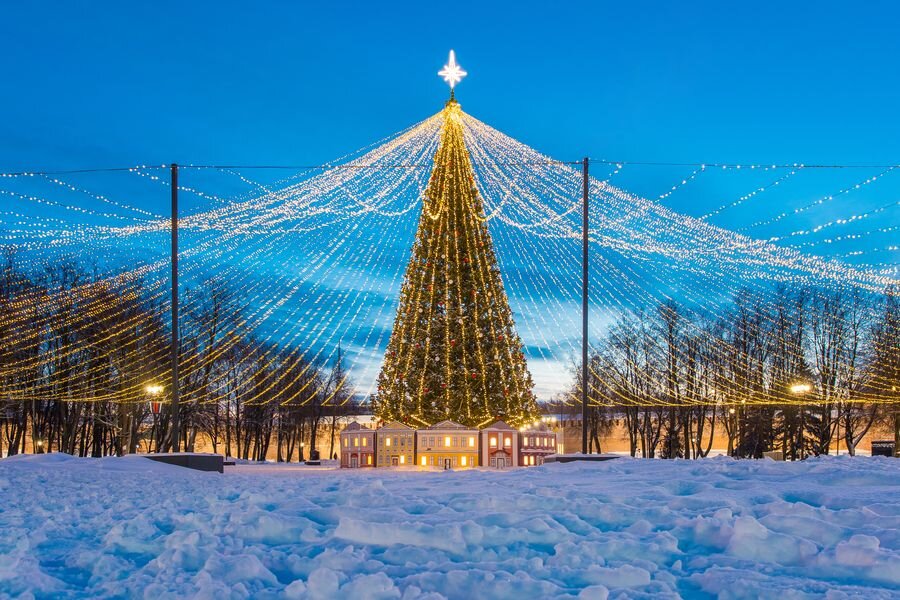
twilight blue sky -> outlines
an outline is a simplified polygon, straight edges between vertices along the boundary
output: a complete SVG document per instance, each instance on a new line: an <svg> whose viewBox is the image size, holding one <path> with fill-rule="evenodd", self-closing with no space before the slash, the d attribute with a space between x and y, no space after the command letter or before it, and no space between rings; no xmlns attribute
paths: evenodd
<svg viewBox="0 0 900 600"><path fill-rule="evenodd" d="M629 161L900 164L899 5L893 2L507 2L404 3L346 2L102 2L7 2L0 6L0 172L170 163L320 164L373 142L439 111L448 88L436 75L452 47L469 75L457 89L465 111L544 153L568 160L590 157ZM880 169L800 174L782 187L712 219L715 224L734 229L808 203L878 173ZM881 181L816 209L751 233L763 237L779 235L882 206L900 198L899 169ZM695 217L737 198L776 177L707 174L663 200L671 208ZM614 183L654 199L689 173L691 168L627 167ZM896 266L898 253L882 251L893 239L889 233L849 245L816 246L823 254L867 250L856 262ZM825 230L832 236L898 223L897 207L855 225ZM163 212L168 198L131 197L123 200ZM103 178L78 183L103 193Z"/></svg>
<svg viewBox="0 0 900 600"><path fill-rule="evenodd" d="M171 163L320 164L370 143L440 110L447 86L435 75L452 47L469 74L457 93L467 112L539 150L559 159L600 158L632 161L802 163L900 163L899 6L893 2L570 2L554 6L545 2L376 3L372 2L58 2L4 3L0 9L0 115L0 171ZM788 206L802 206L879 171L868 171L797 177L782 197L768 194L741 211L728 211L713 222L734 229ZM765 182L735 179L729 184L702 180L665 200L672 208L696 216L741 196ZM789 231L885 204L898 191L880 185L867 188L865 198L848 197L786 225ZM690 172L690 168L627 168L615 183L654 199ZM782 230L759 230L760 237L781 234ZM891 259L883 253L869 262Z"/></svg>
<svg viewBox="0 0 900 600"><path fill-rule="evenodd" d="M490 3L164 2L147 3L6 2L0 10L0 71L3 79L0 164L4 168L132 164L136 162L322 162L382 137L438 110L447 90L435 75L452 46L470 75L458 90L465 110L532 146L560 158L601 157L636 160L715 161L900 162L900 78L898 72L900 7L892 2L677 2L571 2L553 7L545 2Z"/></svg>

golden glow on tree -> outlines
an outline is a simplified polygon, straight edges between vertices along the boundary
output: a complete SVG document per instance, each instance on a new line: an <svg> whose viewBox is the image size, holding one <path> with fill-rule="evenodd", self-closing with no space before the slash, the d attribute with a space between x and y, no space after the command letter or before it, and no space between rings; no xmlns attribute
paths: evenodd
<svg viewBox="0 0 900 600"><path fill-rule="evenodd" d="M812 388L809 384L799 383L800 384L795 384L790 387L791 393L796 394L804 394L810 392Z"/></svg>
<svg viewBox="0 0 900 600"><path fill-rule="evenodd" d="M522 343L516 332L487 225L482 198L478 191L464 137L464 122L459 104L451 97L442 113L443 123L430 179L426 189L419 224L401 292L396 319L379 378L375 410L383 420L404 420L429 424L446 419L475 427L500 416L514 424L530 423L538 414L531 376L527 369Z"/></svg>

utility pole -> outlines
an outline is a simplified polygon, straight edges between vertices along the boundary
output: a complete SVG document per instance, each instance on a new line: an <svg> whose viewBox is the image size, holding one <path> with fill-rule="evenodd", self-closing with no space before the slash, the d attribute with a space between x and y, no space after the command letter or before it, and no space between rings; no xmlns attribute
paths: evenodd
<svg viewBox="0 0 900 600"><path fill-rule="evenodd" d="M588 179L589 160L586 156L583 160L583 195L582 268L582 405L582 454L588 454L587 412L589 379L588 374L588 289L589 273L588 254L589 250L588 239L589 177Z"/></svg>
<svg viewBox="0 0 900 600"><path fill-rule="evenodd" d="M171 163L171 279L172 283L171 316L171 373L172 425L169 451L178 452L180 445L180 419L178 361L179 349L179 302L178 279L178 163Z"/></svg>

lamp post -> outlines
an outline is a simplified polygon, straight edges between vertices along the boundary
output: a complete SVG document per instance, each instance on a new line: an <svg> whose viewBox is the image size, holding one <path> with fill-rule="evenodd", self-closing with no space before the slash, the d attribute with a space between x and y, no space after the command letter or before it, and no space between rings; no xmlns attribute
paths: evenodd
<svg viewBox="0 0 900 600"><path fill-rule="evenodd" d="M895 449L894 456L900 458L900 407L895 404L894 421L894 433ZM895 384L891 389L894 397L896 403L898 387Z"/></svg>
<svg viewBox="0 0 900 600"><path fill-rule="evenodd" d="M737 443L738 447L740 442L738 434L739 419L735 416L736 414L736 410L733 406L728 409L728 412L733 420L734 430L734 439ZM737 447L731 447L731 455L734 456L737 454Z"/></svg>
<svg viewBox="0 0 900 600"><path fill-rule="evenodd" d="M150 398L150 407L153 420L153 424L151 430L151 443L157 436L157 432L158 416L160 408L160 403L158 399L164 390L163 386L155 383L150 383L145 386L145 392ZM159 441L157 439L156 447L159 452ZM148 452L149 450L149 443L148 445Z"/></svg>
<svg viewBox="0 0 900 600"><path fill-rule="evenodd" d="M802 403L799 406L800 430L800 455L801 461L805 459L804 426L804 407ZM804 396L812 390L812 386L807 383L800 382L791 385L789 391L793 394L802 397Z"/></svg>
<svg viewBox="0 0 900 600"><path fill-rule="evenodd" d="M588 235L589 213L589 158L585 157L582 162L583 169L582 194L582 323L582 388L581 392L582 444L582 454L588 454L588 445L587 412L589 379L588 378L588 321L589 299L588 291L589 279L589 239Z"/></svg>

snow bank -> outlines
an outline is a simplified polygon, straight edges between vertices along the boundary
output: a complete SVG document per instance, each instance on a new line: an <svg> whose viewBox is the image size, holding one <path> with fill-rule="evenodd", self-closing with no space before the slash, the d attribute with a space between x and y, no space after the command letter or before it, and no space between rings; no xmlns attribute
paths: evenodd
<svg viewBox="0 0 900 600"><path fill-rule="evenodd" d="M900 598L900 460L884 458L820 458L798 463L712 459L697 461L620 460L598 463L555 464L525 470L418 473L407 470L331 470L272 465L229 468L224 475L192 471L139 458L80 459L54 454L0 459L0 597L37 597L356 598L678 598L854 598Z"/></svg>

